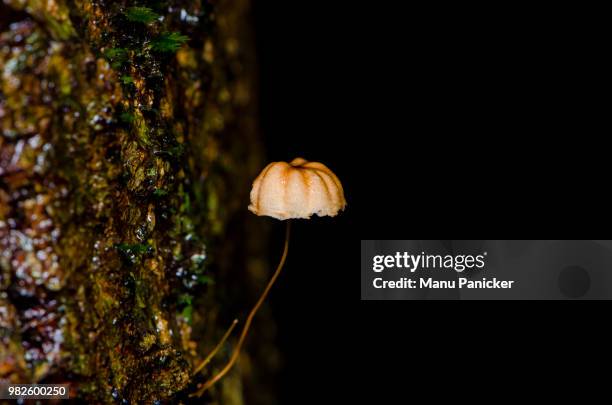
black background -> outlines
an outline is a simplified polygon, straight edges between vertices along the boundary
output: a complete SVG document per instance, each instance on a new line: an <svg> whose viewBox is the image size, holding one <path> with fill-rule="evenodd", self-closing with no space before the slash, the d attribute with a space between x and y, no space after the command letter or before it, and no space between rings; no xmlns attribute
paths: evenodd
<svg viewBox="0 0 612 405"><path fill-rule="evenodd" d="M531 5L457 6L436 3L429 8L396 9L388 4L317 6L261 2L256 6L257 36L261 70L261 114L270 160L289 160L298 155L326 163L342 179L349 205L339 217L302 221L296 227L286 271L271 298L280 323L280 343L288 362L281 382L283 404L299 395L316 400L327 387L331 393L373 394L374 403L397 403L414 395L404 389L417 386L420 393L435 382L435 396L468 394L477 397L495 390L511 397L530 391L530 398L557 394L532 383L550 377L570 396L574 392L562 370L588 370L589 362L600 357L608 303L566 302L461 303L451 302L359 302L357 256L359 239L604 239L611 234L607 109L603 35L604 24L598 21L596 10L563 9L560 5L540 10ZM451 388L462 383L478 385L465 390ZM281 246L282 228L278 227L275 243ZM339 389L340 380L350 383L347 389ZM581 376L572 375L574 385Z"/></svg>
<svg viewBox="0 0 612 405"><path fill-rule="evenodd" d="M341 338L357 317L355 305L359 299L358 278L352 277L350 272L357 271L359 238L357 234L358 177L355 170L360 163L360 138L341 117L346 110L344 86L346 81L344 61L348 52L348 42L342 39L341 21L328 5L263 1L254 3L256 38L260 71L259 101L261 132L264 138L268 161L289 161L296 157L323 162L341 178L348 206L338 217L314 217L309 220L295 220L292 224L292 233L287 263L269 298L278 327L277 338L284 365L277 382L279 403L326 403L321 399L345 396L338 382L347 377L346 348L356 343L357 336L347 340ZM281 255L285 224L273 219L263 218L272 224L272 238L270 242L270 263L276 263Z"/></svg>

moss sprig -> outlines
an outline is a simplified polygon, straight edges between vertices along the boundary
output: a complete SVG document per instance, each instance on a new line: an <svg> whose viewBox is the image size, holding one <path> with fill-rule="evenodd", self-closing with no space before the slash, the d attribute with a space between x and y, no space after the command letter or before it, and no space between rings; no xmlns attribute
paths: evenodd
<svg viewBox="0 0 612 405"><path fill-rule="evenodd" d="M141 23L145 24L149 24L159 19L161 17L148 7L130 7L125 11L124 15L129 21Z"/></svg>
<svg viewBox="0 0 612 405"><path fill-rule="evenodd" d="M151 50L159 52L175 52L184 44L189 40L189 37L183 35L178 32L173 32L169 33L163 33L158 37L151 41Z"/></svg>

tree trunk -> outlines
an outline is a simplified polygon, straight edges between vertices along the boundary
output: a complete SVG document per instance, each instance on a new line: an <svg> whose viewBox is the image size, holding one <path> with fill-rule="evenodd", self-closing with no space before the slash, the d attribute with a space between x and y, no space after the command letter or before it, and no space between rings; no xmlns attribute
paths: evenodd
<svg viewBox="0 0 612 405"><path fill-rule="evenodd" d="M71 396L94 403L184 402L195 384L189 373L224 332L223 303L228 301L227 291L221 289L224 268L241 264L246 246L240 237L232 237L232 229L241 230L252 176L262 164L254 114L253 58L247 1L170 1L133 3L100 0L5 0L0 10L0 380L23 383L71 383ZM232 405L241 402L239 375L235 372L205 397L210 400Z"/></svg>

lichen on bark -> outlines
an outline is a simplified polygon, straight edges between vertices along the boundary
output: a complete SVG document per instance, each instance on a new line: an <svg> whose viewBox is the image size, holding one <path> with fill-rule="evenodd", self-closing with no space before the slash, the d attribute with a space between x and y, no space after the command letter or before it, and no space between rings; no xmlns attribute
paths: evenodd
<svg viewBox="0 0 612 405"><path fill-rule="evenodd" d="M138 403L182 399L190 386L190 369L212 343L203 344L192 336L196 328L212 339L221 334L214 327L218 309L214 304L215 260L222 261L227 227L248 192L249 176L260 164L252 109L252 76L247 65L253 61L246 33L248 2L179 1L148 2L64 0L8 0L0 7L7 19L0 21L0 367L0 379L15 382L69 382L75 397L97 403Z"/></svg>

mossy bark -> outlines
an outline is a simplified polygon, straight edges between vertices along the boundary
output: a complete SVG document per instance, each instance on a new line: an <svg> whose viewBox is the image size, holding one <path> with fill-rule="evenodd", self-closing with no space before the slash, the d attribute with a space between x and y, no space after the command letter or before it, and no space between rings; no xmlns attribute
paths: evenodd
<svg viewBox="0 0 612 405"><path fill-rule="evenodd" d="M67 0L7 0L0 12L0 379L13 382L70 382L73 396L92 403L144 403L186 401L193 381L189 371L224 331L218 323L225 292L214 285L229 255L241 255L244 244L229 235L228 222L241 221L252 174L261 166L261 153L255 134L253 68L247 1L173 1L146 2ZM228 404L241 402L238 384L230 379L206 398Z"/></svg>

